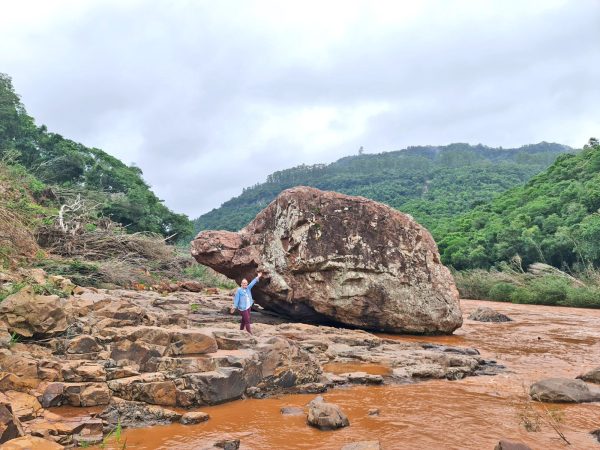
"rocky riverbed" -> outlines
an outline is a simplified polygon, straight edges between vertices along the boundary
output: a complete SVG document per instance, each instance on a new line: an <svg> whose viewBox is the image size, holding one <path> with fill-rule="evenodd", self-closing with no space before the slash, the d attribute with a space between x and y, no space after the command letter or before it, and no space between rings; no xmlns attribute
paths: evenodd
<svg viewBox="0 0 600 450"><path fill-rule="evenodd" d="M461 379L468 376L496 372L500 368L473 348L413 342L402 342L363 331L287 322L264 311L254 311L254 336L238 330L238 316L229 314L230 292L210 289L200 293L182 292L163 294L159 292L91 289L71 286L73 294L67 298L37 294L27 287L0 303L2 323L0 358L0 405L6 405L0 432L3 440L23 434L44 438L64 445L98 442L117 425L134 427L181 421L185 410L247 398L263 398L281 394L323 393L336 387L354 385L396 385L431 379ZM358 370L335 374L324 369L329 364L377 364L389 369L385 374L371 374ZM49 409L62 405L97 408L93 415L67 420ZM51 281L68 285L69 281L58 278ZM22 337L18 341L10 338L15 331Z"/></svg>

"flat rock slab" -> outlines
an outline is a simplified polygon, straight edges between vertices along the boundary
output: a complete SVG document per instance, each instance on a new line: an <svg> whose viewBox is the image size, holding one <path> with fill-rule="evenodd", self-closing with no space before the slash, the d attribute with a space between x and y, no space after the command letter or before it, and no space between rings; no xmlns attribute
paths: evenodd
<svg viewBox="0 0 600 450"><path fill-rule="evenodd" d="M534 383L530 388L530 395L532 399L542 402L571 403L593 402L600 401L600 389L592 388L583 381L578 379L556 378L549 378Z"/></svg>

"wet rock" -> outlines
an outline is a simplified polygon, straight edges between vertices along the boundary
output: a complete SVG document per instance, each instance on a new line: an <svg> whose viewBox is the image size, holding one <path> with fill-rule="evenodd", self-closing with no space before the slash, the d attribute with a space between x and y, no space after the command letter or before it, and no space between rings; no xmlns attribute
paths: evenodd
<svg viewBox="0 0 600 450"><path fill-rule="evenodd" d="M148 405L142 402L130 401L126 401L121 399L113 398L109 406L100 413L99 417L107 422L111 429L119 423L124 427L130 427L134 428L151 426L156 425L162 425L177 422L182 418L182 414L172 410L158 406Z"/></svg>
<svg viewBox="0 0 600 450"><path fill-rule="evenodd" d="M261 342L256 348L258 354L261 362L261 373L262 379L258 386L264 389L287 388L297 385L312 383L319 381L321 373L320 365L314 356L303 350L296 344L282 337L274 336Z"/></svg>
<svg viewBox="0 0 600 450"><path fill-rule="evenodd" d="M350 425L348 418L337 405L325 402L323 398L320 396L310 402L308 406L308 414L307 421L309 425L324 430L331 430L345 427Z"/></svg>
<svg viewBox="0 0 600 450"><path fill-rule="evenodd" d="M9 332L13 332L26 337L31 337L34 335L42 337L49 337L65 332L68 326L67 317L65 313L67 301L55 295L44 296L35 294L32 288L29 286L3 300L0 304L0 317L6 322Z"/></svg>
<svg viewBox="0 0 600 450"><path fill-rule="evenodd" d="M580 379L584 381L593 383L600 384L600 367L597 367L587 372L576 377L576 378Z"/></svg>
<svg viewBox="0 0 600 450"><path fill-rule="evenodd" d="M185 425L190 424L195 424L203 422L208 420L209 418L209 414L202 412L190 412L183 414L179 422Z"/></svg>
<svg viewBox="0 0 600 450"><path fill-rule="evenodd" d="M530 388L530 395L532 399L542 402L570 402L575 403L600 401L600 389L592 388L583 381L578 379L556 378L549 378L534 383Z"/></svg>
<svg viewBox="0 0 600 450"><path fill-rule="evenodd" d="M285 390L286 393L295 394L318 394L326 392L328 389L327 385L323 383L305 383L307 384L302 384L289 388Z"/></svg>
<svg viewBox="0 0 600 450"><path fill-rule="evenodd" d="M24 434L22 426L19 420L15 414L13 414L13 410L10 403L0 403L0 444L4 443L12 439L18 438Z"/></svg>
<svg viewBox="0 0 600 450"><path fill-rule="evenodd" d="M304 415L304 410L299 407L291 406L289 407L281 407L280 411L282 415L290 415L295 416Z"/></svg>
<svg viewBox="0 0 600 450"><path fill-rule="evenodd" d="M361 441L348 444L344 445L340 450L380 450L381 448L380 443L377 439L373 441Z"/></svg>
<svg viewBox="0 0 600 450"><path fill-rule="evenodd" d="M494 322L499 323L513 321L509 317L491 308L487 307L482 307L480 306L469 315L467 319L483 322Z"/></svg>
<svg viewBox="0 0 600 450"><path fill-rule="evenodd" d="M511 441L503 440L502 440L495 446L494 450L533 450L528 445L521 443Z"/></svg>
<svg viewBox="0 0 600 450"><path fill-rule="evenodd" d="M223 440L217 441L214 445L214 447L221 448L225 450L235 450L239 449L240 445L240 440L238 439L225 439Z"/></svg>
<svg viewBox="0 0 600 450"><path fill-rule="evenodd" d="M368 374L365 372L353 372L349 373L340 374L340 377L345 378L348 383L357 384L382 384L384 380L381 375L376 375Z"/></svg>
<svg viewBox="0 0 600 450"><path fill-rule="evenodd" d="M64 446L50 440L44 439L39 437L29 436L22 436L24 437L17 438L3 444L0 450L60 450L65 448Z"/></svg>
<svg viewBox="0 0 600 450"><path fill-rule="evenodd" d="M414 333L450 333L463 324L457 293L450 271L441 264L437 247L430 234L410 217L382 204L360 197L356 197L304 187L285 190L245 228L239 233L220 231L202 231L192 243L192 255L200 262L239 282L261 268L269 275L253 288L254 299L265 308L301 320L326 322L332 321L367 329Z"/></svg>

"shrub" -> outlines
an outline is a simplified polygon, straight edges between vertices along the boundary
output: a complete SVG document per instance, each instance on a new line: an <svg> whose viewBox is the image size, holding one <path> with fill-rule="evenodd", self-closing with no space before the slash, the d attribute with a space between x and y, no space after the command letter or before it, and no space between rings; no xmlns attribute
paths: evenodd
<svg viewBox="0 0 600 450"><path fill-rule="evenodd" d="M497 301L506 302L511 302L511 296L517 288L515 285L505 282L500 282L500 283L493 285L489 291L489 299Z"/></svg>
<svg viewBox="0 0 600 450"><path fill-rule="evenodd" d="M569 287L567 290L567 297L565 301L561 302L562 305L574 307L595 308L600 308L600 287L594 286L583 286L579 287Z"/></svg>

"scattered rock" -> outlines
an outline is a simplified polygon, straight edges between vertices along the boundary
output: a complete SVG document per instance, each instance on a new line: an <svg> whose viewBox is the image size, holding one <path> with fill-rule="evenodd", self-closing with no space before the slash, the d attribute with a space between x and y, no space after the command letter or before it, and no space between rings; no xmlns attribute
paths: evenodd
<svg viewBox="0 0 600 450"><path fill-rule="evenodd" d="M291 406L289 407L281 407L280 411L282 415L290 415L295 416L304 415L304 410L299 407Z"/></svg>
<svg viewBox="0 0 600 450"><path fill-rule="evenodd" d="M65 448L64 446L49 440L38 437L30 436L24 436L12 440L3 444L0 448L2 450L60 450Z"/></svg>
<svg viewBox="0 0 600 450"><path fill-rule="evenodd" d="M580 379L584 381L593 383L600 384L600 367L597 367L587 372L576 377L576 378Z"/></svg>
<svg viewBox="0 0 600 450"><path fill-rule="evenodd" d="M499 323L512 321L512 319L507 316L488 307L484 307L480 306L469 315L467 319L483 322L494 322Z"/></svg>
<svg viewBox="0 0 600 450"><path fill-rule="evenodd" d="M591 389L584 381L576 379L558 378L549 378L534 383L530 388L530 395L532 399L542 402L572 402L576 403L600 401L600 389Z"/></svg>
<svg viewBox="0 0 600 450"><path fill-rule="evenodd" d="M380 412L379 408L371 408L370 410L369 408L368 415L371 416L379 416Z"/></svg>
<svg viewBox="0 0 600 450"><path fill-rule="evenodd" d="M331 430L345 427L350 425L348 418L337 405L325 402L323 397L319 396L310 402L308 406L308 414L307 421L309 425L324 430Z"/></svg>
<svg viewBox="0 0 600 450"><path fill-rule="evenodd" d="M591 432L589 433L592 434L600 443L600 429L598 429Z"/></svg>
<svg viewBox="0 0 600 450"><path fill-rule="evenodd" d="M253 294L256 302L265 308L301 320L323 322L333 321L362 328L394 332L421 333L451 333L463 324L457 290L449 270L441 264L437 247L429 232L410 217L376 201L305 187L285 190L246 227L238 233L222 231L203 231L192 241L192 254L198 261L240 282L261 267L268 276L254 287Z"/></svg>
<svg viewBox="0 0 600 450"><path fill-rule="evenodd" d="M208 420L209 418L209 414L202 412L190 412L183 414L179 422L185 425L190 424L195 424L203 422Z"/></svg>
<svg viewBox="0 0 600 450"><path fill-rule="evenodd" d="M377 439L373 441L363 441L355 442L348 444L344 445L340 450L380 450L381 448L380 443Z"/></svg>
<svg viewBox="0 0 600 450"><path fill-rule="evenodd" d="M226 439L218 441L214 444L214 447L223 448L221 449L228 450L235 450L239 449L240 445L240 440L238 439Z"/></svg>
<svg viewBox="0 0 600 450"><path fill-rule="evenodd" d="M525 444L521 443L504 440L502 440L495 446L494 450L532 450L530 447Z"/></svg>

